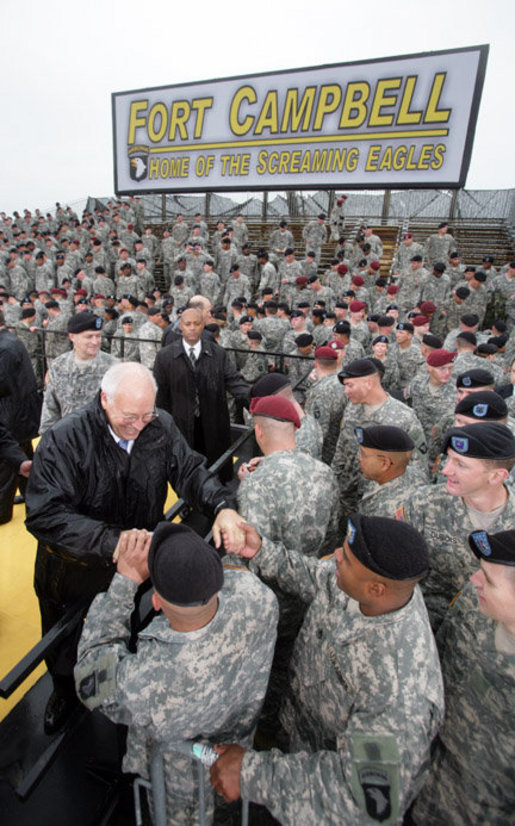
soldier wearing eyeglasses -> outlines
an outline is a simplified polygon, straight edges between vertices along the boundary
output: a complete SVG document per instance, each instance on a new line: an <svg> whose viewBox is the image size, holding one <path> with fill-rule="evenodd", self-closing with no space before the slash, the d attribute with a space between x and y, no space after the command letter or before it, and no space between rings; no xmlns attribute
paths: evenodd
<svg viewBox="0 0 515 826"><path fill-rule="evenodd" d="M156 386L150 371L142 365L128 362L114 365L103 377L100 391L90 404L62 419L44 434L36 452L30 486L26 495L28 528L38 540L35 574L35 588L40 604L44 634L71 608L83 602L85 611L96 593L106 590L114 573L118 545L123 534L130 529L152 530L163 517L169 482L177 495L208 516L216 516L212 530L218 545L221 528L238 537L238 518L227 490L207 470L204 457L190 448L169 413L155 410ZM49 734L59 730L77 703L72 676L80 627L48 654L47 665L55 686L45 713L45 729Z"/></svg>

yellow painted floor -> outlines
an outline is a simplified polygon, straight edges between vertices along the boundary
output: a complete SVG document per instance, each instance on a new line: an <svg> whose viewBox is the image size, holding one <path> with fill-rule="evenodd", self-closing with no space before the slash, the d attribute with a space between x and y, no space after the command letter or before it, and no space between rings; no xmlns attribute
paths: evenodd
<svg viewBox="0 0 515 826"><path fill-rule="evenodd" d="M39 609L33 586L33 575L37 541L24 527L25 505L14 505L14 514L11 522L0 526L0 542L2 561L0 568L0 678L6 675L9 671L41 638ZM45 671L45 667L42 663L8 699L0 698L0 719L1 721ZM170 508L176 500L176 495L170 487L166 505L166 509Z"/></svg>

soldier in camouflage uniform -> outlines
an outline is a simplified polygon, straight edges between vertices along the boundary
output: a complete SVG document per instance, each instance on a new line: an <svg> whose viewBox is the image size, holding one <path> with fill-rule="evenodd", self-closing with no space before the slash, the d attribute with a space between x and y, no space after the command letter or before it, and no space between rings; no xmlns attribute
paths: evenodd
<svg viewBox="0 0 515 826"><path fill-rule="evenodd" d="M302 236L305 242L306 254L311 251L314 252L317 265L320 263L321 247L327 240L327 229L325 225L326 216L322 213L317 216L317 219L308 223L303 229Z"/></svg>
<svg viewBox="0 0 515 826"><path fill-rule="evenodd" d="M154 743L163 744L167 812L167 822L176 826L193 826L199 823L197 768L191 758L173 752L174 743L197 741L204 743L236 740L247 746L251 741L268 678L275 637L277 606L273 594L248 571L223 569L217 553L188 527L161 522L154 531L150 553L148 549L150 535L145 531L127 532L118 556L117 571L107 592L98 595L90 608L81 638L75 676L78 694L89 709L99 708L113 721L130 725L123 770L149 778L149 758ZM139 635L137 652L130 651L131 615L138 586L150 575L154 587L153 608L161 612ZM207 793L208 823L212 823L214 795Z"/></svg>
<svg viewBox="0 0 515 826"><path fill-rule="evenodd" d="M456 244L452 235L447 232L448 225L445 221L439 224L437 233L430 235L426 241L425 250L426 258L429 265L433 265L438 262L447 262L449 258L450 253L455 250Z"/></svg>
<svg viewBox="0 0 515 826"><path fill-rule="evenodd" d="M409 469L418 477L419 482L427 480L426 461L427 448L423 428L416 415L409 407L386 393L381 385L378 367L369 359L359 359L346 366L339 375L350 401L345 410L340 433L331 467L339 480L342 512L343 517L356 508L360 494L364 493L359 466L355 433L355 427L365 427L370 424L395 424L407 432L415 444L415 448Z"/></svg>
<svg viewBox="0 0 515 826"><path fill-rule="evenodd" d="M316 459L321 459L323 440L323 434L320 424L312 415L306 413L296 400L293 394L290 379L281 373L273 372L258 380L252 388L251 397L267 396L276 393L284 397L293 404L299 416L301 424L296 434L296 442L298 449L310 455Z"/></svg>
<svg viewBox="0 0 515 826"><path fill-rule="evenodd" d="M284 256L279 263L280 295L281 300L290 303L294 295L296 286L296 279L302 275L300 265L300 263L296 260L293 248L289 247L285 250Z"/></svg>
<svg viewBox="0 0 515 826"><path fill-rule="evenodd" d="M277 312L277 302L268 300L265 304L265 319L257 319L254 323L253 329L258 330L263 336L266 349L273 352L281 352L283 339L286 333L289 329L289 324L287 320L278 317Z"/></svg>
<svg viewBox="0 0 515 826"><path fill-rule="evenodd" d="M269 370L275 363L273 357L268 356L262 344L262 334L250 328L247 333L247 338L249 350L245 363L240 370L242 377L251 385L264 375L268 374Z"/></svg>
<svg viewBox="0 0 515 826"><path fill-rule="evenodd" d="M515 530L492 534L475 530L469 537L470 548L480 561L481 568L474 573L469 584L449 609L438 636L444 678L446 706L445 718L436 741L429 778L415 804L411 817L416 826L435 826L452 821L453 826L506 826L512 822L515 809L515 789L513 781L515 722L513 699L515 688L514 660L515 656Z"/></svg>
<svg viewBox="0 0 515 826"><path fill-rule="evenodd" d="M178 214L176 220L176 221L171 230L171 235L175 243L176 250L182 248L189 236L189 228L187 224L183 219L182 214Z"/></svg>
<svg viewBox="0 0 515 826"><path fill-rule="evenodd" d="M238 510L250 524L259 525L260 534L309 556L319 556L333 550L338 538L338 488L335 477L325 465L297 448L295 435L300 427L300 418L292 403L280 395L254 398L250 409L254 418L256 442L265 456L251 473L244 475L238 490ZM271 676L261 723L262 731L276 733L278 709L287 687L287 670L294 642L305 612L305 605L295 597L283 592L275 579L266 580L278 597L280 609L278 635Z"/></svg>
<svg viewBox="0 0 515 826"><path fill-rule="evenodd" d="M36 379L40 388L43 376L42 354L42 344L41 333L37 328L36 310L29 304L25 303L25 305L21 312L20 320L13 325L12 330L24 345L29 355Z"/></svg>
<svg viewBox="0 0 515 826"><path fill-rule="evenodd" d="M138 338L139 356L138 360L152 371L157 352L161 349L161 341L164 327L166 323L163 319L161 312L162 311L155 307L148 310L148 320L141 325L138 331Z"/></svg>
<svg viewBox="0 0 515 826"><path fill-rule="evenodd" d="M54 359L69 350L71 346L68 334L68 328L69 316L60 307L57 301L52 300L46 302L44 305L48 313L49 317L43 321L43 325L49 334L45 336L45 355L48 368Z"/></svg>
<svg viewBox="0 0 515 826"><path fill-rule="evenodd" d="M274 294L278 292L279 288L279 274L277 269L269 260L268 252L260 251L258 256L259 274L259 284L257 290L260 296L265 288L271 288Z"/></svg>
<svg viewBox="0 0 515 826"><path fill-rule="evenodd" d="M361 472L365 478L375 483L364 495L359 504L359 513L368 516L381 516L404 521L404 504L413 489L413 479L411 473L406 472L414 447L413 441L402 428L386 425L370 425L365 428L357 427L355 433L358 444L358 456Z"/></svg>
<svg viewBox="0 0 515 826"><path fill-rule="evenodd" d="M415 255L423 256L424 250L422 245L413 241L413 234L408 232L403 235L403 242L398 248L393 261L393 270L396 274L409 269L409 265Z"/></svg>
<svg viewBox="0 0 515 826"><path fill-rule="evenodd" d="M445 431L441 426L453 415L456 399L454 383L452 380L454 354L446 350L436 349L428 355L426 362L427 372L417 374L410 384L408 390L408 395L411 400L413 409L422 425L428 449L427 456L430 469L440 452L441 442Z"/></svg>
<svg viewBox="0 0 515 826"><path fill-rule="evenodd" d="M237 261L239 265L241 273L247 277L251 286L252 295L254 295L257 289L258 281L258 259L256 255L252 253L250 244L244 243L240 254Z"/></svg>
<svg viewBox="0 0 515 826"><path fill-rule="evenodd" d="M399 277L398 282L399 289L396 298L396 302L399 306L401 318L403 318L415 307L419 305L421 290L421 286L425 278L429 275L428 270L422 267L422 254L416 254L412 258L407 268L402 271Z"/></svg>
<svg viewBox="0 0 515 826"><path fill-rule="evenodd" d="M289 753L246 751L238 746L220 747L221 756L211 770L211 782L229 801L241 795L265 806L283 824L320 824L336 826L383 822L402 824L405 811L423 785L431 742L443 717L443 687L437 652L417 581L429 570L428 550L419 534L409 526L392 520L354 515L349 519L346 540L331 560L314 560L260 536L249 527L244 553L251 558L251 567L265 576L275 576L282 585L310 605L294 650L289 690L281 712L281 721L289 739Z"/></svg>
<svg viewBox="0 0 515 826"><path fill-rule="evenodd" d="M448 430L442 445L442 452L448 456L442 472L447 479L446 485L430 485L421 487L411 495L404 508L405 519L422 532L429 546L431 557L431 570L422 587L432 626L436 632L442 621L450 603L477 567L467 541L468 533L475 529L496 531L511 527L515 518L515 498L506 483L511 468L515 463L515 438L506 426L493 422L478 423Z"/></svg>
<svg viewBox="0 0 515 826"><path fill-rule="evenodd" d="M323 346L315 349L315 369L317 376L316 381L307 388L304 408L306 413L312 414L322 427L324 438L322 453L322 461L328 465L331 464L340 432L342 418L348 400L337 375L337 351L328 346Z"/></svg>
<svg viewBox="0 0 515 826"><path fill-rule="evenodd" d="M39 434L44 433L56 422L71 412L92 401L99 389L101 380L105 373L118 359L100 350L102 321L99 317L88 311L70 317L68 324L68 330L74 349L56 358L50 367L44 392Z"/></svg>

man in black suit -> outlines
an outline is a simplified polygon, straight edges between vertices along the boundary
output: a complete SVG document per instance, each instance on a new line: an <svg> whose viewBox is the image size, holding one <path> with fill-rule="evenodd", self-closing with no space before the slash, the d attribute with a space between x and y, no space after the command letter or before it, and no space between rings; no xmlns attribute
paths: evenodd
<svg viewBox="0 0 515 826"><path fill-rule="evenodd" d="M228 391L238 402L247 403L249 396L249 386L236 370L225 351L215 343L207 340L202 335L204 328L203 314L199 309L189 308L183 312L180 323L182 338L165 347L157 354L154 366L154 373L158 386L156 404L170 413L191 447L206 456L208 467L230 446L230 421L226 395ZM227 464L219 474L223 482L232 478L232 464Z"/></svg>

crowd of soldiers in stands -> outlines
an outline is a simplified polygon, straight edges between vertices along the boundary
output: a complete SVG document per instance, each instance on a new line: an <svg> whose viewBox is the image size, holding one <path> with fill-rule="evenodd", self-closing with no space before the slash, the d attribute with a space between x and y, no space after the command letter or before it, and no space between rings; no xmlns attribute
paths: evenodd
<svg viewBox="0 0 515 826"><path fill-rule="evenodd" d="M195 297L202 296L209 302L206 330L230 355L255 396L284 393L300 415L297 442L336 476L340 534L353 511L409 522L423 534L429 546L433 570L421 585L434 632L440 628L452 599L478 565L469 552L466 535L473 529L494 532L513 528L512 466L515 405L515 262L496 262L485 248L481 264L463 261L445 221L422 245L407 231L398 244L387 278L380 231L363 224L355 238L339 236L326 270L321 261L328 244L327 217L322 213L304 226L301 249L284 219L272 233L266 246L252 247L243 215L218 223L212 235L201 213L192 222L180 215L157 236L145 220L140 198L132 197L79 216L58 206L54 215L0 213L0 299L7 326L20 337L29 352L38 379L43 387L45 369L70 348L70 317L89 310L102 320L103 349L120 359L141 362L151 369L168 331L177 331L181 313ZM451 473L442 462L450 450L476 461L501 461L502 473L491 477L486 507L473 506L481 491L468 500L458 481L442 484ZM262 491L249 499L244 517L262 524ZM476 440L458 429L481 423ZM499 764L510 763L503 744L497 743ZM512 639L498 648L513 659ZM250 465L239 472L242 482L256 470ZM274 487L288 502L288 512L295 511L296 502ZM444 555L453 546L454 561ZM467 766L466 754L455 759ZM485 745L485 760L494 759Z"/></svg>

